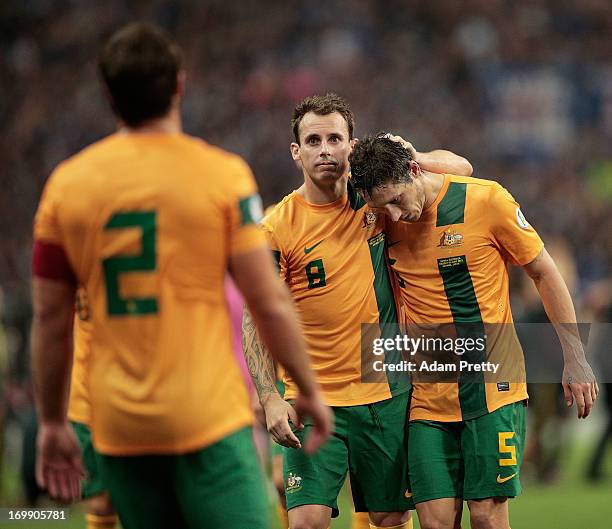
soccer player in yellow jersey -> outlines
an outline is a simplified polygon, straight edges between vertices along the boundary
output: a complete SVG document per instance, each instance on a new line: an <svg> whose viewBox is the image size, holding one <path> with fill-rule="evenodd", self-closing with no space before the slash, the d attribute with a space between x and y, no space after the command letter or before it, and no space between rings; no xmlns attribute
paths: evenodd
<svg viewBox="0 0 612 529"><path fill-rule="evenodd" d="M348 471L356 511L369 512L372 527L410 527L411 494L406 479L406 427L410 386L407 377L369 376L371 383L362 383L361 324L370 324L378 338L389 323L397 323L396 307L385 261L385 239L381 219L371 213L349 184L348 156L355 142L353 135L354 117L346 101L334 94L308 97L295 108L292 121L295 142L290 145L293 158L302 168L304 185L284 198L261 223L279 267L280 276L289 287L296 304L313 367L327 404L333 407L336 427L333 435L317 454L309 457L300 448L312 424L300 425L291 405L280 398L274 386L274 370L271 360L259 341L247 313L244 324L245 355L264 409L269 430L276 441L283 445L286 501L291 529L327 529L331 517L338 514L337 497ZM433 169L442 167L471 171L470 164L450 152L417 154L424 165ZM294 378L285 372L285 397L290 403L297 395ZM289 427L288 418L293 422L294 431Z"/></svg>
<svg viewBox="0 0 612 529"><path fill-rule="evenodd" d="M598 388L579 339L573 305L565 284L539 236L525 218L514 198L497 182L474 178L432 173L421 167L411 152L390 138L379 136L366 138L357 144L350 158L353 182L370 207L391 219L386 228L389 239L389 258L399 283L404 321L408 326L452 324L459 338L477 329L486 337L488 358L495 358L515 376L510 379L493 379L484 373L468 379L460 372L454 382L428 383L414 381L409 430L409 475L421 527L450 529L459 527L464 499L468 501L472 528L477 529L509 529L508 499L520 493L519 473L524 444L526 391L523 356L513 328L509 301L508 264L520 265L535 282L550 320L554 324L562 344L565 366L562 380L568 406L576 400L579 418L587 417L598 394ZM479 354L464 354L472 365L480 361Z"/></svg>
<svg viewBox="0 0 612 529"><path fill-rule="evenodd" d="M90 426L103 480L125 529L225 527L237 529L270 527L263 485L252 442L250 402L232 348L230 323L224 293L224 279L228 269L246 299L268 348L298 383L297 412L313 418L317 425L307 444L314 451L326 438L332 421L308 364L303 341L288 292L278 282L264 239L257 226L259 206L256 185L247 164L236 156L181 132L180 105L184 82L179 50L162 30L147 24L133 24L114 34L101 53L100 68L112 106L120 121L118 132L98 142L61 164L48 180L35 218L33 268L33 368L39 420L37 478L51 495L65 501L78 499L82 465L77 439L65 416L72 356L70 331L77 284L88 294L91 329L86 377L91 409Z"/></svg>

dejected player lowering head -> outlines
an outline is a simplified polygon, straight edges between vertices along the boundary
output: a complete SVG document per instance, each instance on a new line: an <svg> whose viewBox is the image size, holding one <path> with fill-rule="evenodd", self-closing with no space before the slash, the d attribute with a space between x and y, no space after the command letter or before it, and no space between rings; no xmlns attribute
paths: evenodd
<svg viewBox="0 0 612 529"><path fill-rule="evenodd" d="M428 190L426 174L414 159L412 153L398 142L388 138L386 134L367 136L355 145L349 158L353 185L362 195L372 209L384 213L394 221L414 222L419 219L426 205Z"/></svg>

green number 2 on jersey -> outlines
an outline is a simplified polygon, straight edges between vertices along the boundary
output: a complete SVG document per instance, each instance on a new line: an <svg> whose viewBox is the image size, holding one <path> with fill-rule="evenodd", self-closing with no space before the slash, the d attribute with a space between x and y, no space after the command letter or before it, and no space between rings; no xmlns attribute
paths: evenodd
<svg viewBox="0 0 612 529"><path fill-rule="evenodd" d="M106 258L102 262L106 287L107 309L109 316L130 315L141 315L157 313L158 309L157 297L145 298L121 298L119 291L119 277L121 273L155 271L156 267L156 211L143 211L141 212L127 212L115 213L104 227L104 231L139 227L142 231L141 238L141 253L137 255L118 255Z"/></svg>

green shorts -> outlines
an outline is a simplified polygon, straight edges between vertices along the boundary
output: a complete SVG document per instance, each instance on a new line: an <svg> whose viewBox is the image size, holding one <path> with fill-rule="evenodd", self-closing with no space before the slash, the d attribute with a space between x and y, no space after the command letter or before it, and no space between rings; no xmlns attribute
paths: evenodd
<svg viewBox="0 0 612 529"><path fill-rule="evenodd" d="M514 497L521 493L520 473L525 441L525 411L526 403L521 401L501 407L493 412L473 419L460 422L442 422L423 420L411 421L409 427L409 475L415 503L442 498L482 499L496 497Z"/></svg>
<svg viewBox="0 0 612 529"><path fill-rule="evenodd" d="M113 456L100 455L100 466L103 478L124 529L166 529L170 527L177 529L196 527L223 527L229 529L269 529L272 525L267 499L265 482L257 460L252 438L252 428L248 427L240 430L205 448L195 452L181 455Z"/></svg>
<svg viewBox="0 0 612 529"><path fill-rule="evenodd" d="M82 482L81 487L82 493L82 497L86 499L104 492L105 488L102 482L99 466L99 461L100 455L95 451L91 439L91 432L88 426L82 423L74 422L70 422L78 439L81 449L83 463L87 476Z"/></svg>
<svg viewBox="0 0 612 529"><path fill-rule="evenodd" d="M406 450L407 446L407 421L410 393L406 392L386 400L367 405L333 407L335 418L335 431L328 441L313 455L307 455L301 450L283 448L285 489L288 510L303 505L328 505L332 510L332 516L337 517L339 513L337 499L348 472L350 479L355 511L401 512L414 508L408 483ZM294 432L303 443L312 427L307 421L303 430Z"/></svg>

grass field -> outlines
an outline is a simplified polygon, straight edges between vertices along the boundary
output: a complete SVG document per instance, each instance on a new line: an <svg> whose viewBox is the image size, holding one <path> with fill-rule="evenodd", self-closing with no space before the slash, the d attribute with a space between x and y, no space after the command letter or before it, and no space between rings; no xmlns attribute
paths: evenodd
<svg viewBox="0 0 612 529"><path fill-rule="evenodd" d="M608 478L599 485L592 485L586 482L583 477L586 460L592 449L591 443L576 444L569 450L558 482L546 486L523 480L524 493L517 499L511 501L510 508L512 529L612 529L612 449L608 453L605 472ZM0 529L43 529L47 528L80 529L85 527L81 508L78 506L71 508L70 521L48 524L41 522L35 524L23 522L0 523ZM19 505L19 491L16 472L8 463L2 477L0 506ZM332 522L332 529L350 529L350 516L352 508L346 489L340 499L341 516ZM466 529L470 527L468 515L465 511L462 527ZM419 527L417 520L414 527Z"/></svg>

